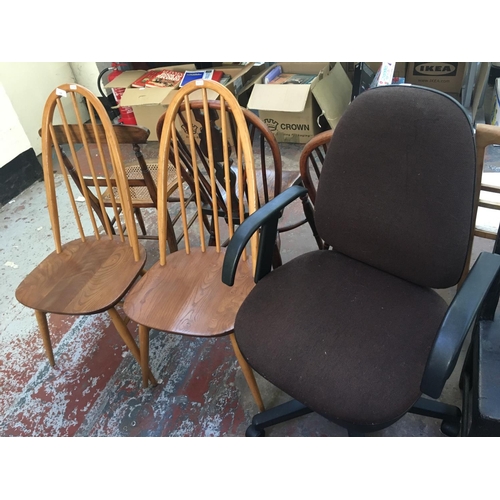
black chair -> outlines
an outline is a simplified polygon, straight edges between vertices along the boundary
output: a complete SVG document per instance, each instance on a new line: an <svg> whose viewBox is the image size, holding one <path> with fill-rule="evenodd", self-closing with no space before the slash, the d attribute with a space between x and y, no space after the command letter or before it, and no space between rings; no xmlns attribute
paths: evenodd
<svg viewBox="0 0 500 500"><path fill-rule="evenodd" d="M334 131L323 166L315 204L315 221L320 238L331 248L303 254L271 272L272 247L280 214L285 206L305 192L303 187L293 186L261 208L241 225L227 248L222 279L231 286L240 254L252 234L260 230L259 254L254 287L239 309L235 324L235 336L241 352L253 369L294 399L256 415L246 435L263 436L264 428L313 411L346 428L350 436L374 432L393 424L409 412L443 419L441 430L450 436L459 434L461 409L437 400L453 370L470 327L492 321L500 291L500 255L482 252L450 306L434 289L454 287L460 280L473 239L476 167L474 129L459 102L436 90L414 86L388 86L368 90L351 103Z"/></svg>

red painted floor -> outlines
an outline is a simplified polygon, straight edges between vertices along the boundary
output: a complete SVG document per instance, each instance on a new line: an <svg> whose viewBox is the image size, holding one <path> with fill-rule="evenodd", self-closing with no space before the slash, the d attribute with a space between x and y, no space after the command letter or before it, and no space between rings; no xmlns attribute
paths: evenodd
<svg viewBox="0 0 500 500"><path fill-rule="evenodd" d="M122 343L106 314L89 317L50 316L50 324L57 367L51 368L46 359L33 314L14 300L14 292L21 279L53 248L42 183L37 183L14 200L0 209L0 255L3 260L0 270L0 436L242 436L253 415L257 410L227 338L207 340L186 338L155 331L151 334L150 356L152 369L160 384L154 388L142 389L139 366ZM268 434L272 436L346 436L345 430L314 414L272 428ZM441 436L438 422L410 414L391 427L373 435L378 436ZM317 248L307 225L282 235L282 255L284 262L303 252ZM265 405L270 407L287 400L287 396L258 376ZM285 168L297 167L300 145L284 145ZM453 403L461 399L453 376L443 395L443 400ZM302 217L300 204L296 204L284 213L287 220L297 220ZM491 241L475 239L474 252L492 249ZM156 242L145 242L148 252L148 267L155 261ZM128 328L137 336L137 325L131 322ZM154 212L147 220L154 224Z"/></svg>

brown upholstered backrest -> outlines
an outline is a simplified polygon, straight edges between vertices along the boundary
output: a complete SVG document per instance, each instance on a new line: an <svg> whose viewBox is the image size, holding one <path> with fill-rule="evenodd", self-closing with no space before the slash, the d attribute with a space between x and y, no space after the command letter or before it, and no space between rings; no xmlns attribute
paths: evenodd
<svg viewBox="0 0 500 500"><path fill-rule="evenodd" d="M462 274L471 239L475 174L475 144L472 126L462 107L450 97L427 88L408 86L388 86L367 90L352 102L335 129L324 163L315 206L317 228L322 239L336 250L353 258L420 285L436 288L443 288L455 285Z"/></svg>

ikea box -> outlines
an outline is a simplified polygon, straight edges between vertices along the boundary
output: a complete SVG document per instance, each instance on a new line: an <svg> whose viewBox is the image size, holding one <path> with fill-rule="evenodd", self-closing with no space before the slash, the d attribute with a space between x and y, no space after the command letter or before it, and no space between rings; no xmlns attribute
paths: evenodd
<svg viewBox="0 0 500 500"><path fill-rule="evenodd" d="M332 69L329 62L310 63L291 63L283 62L272 66L254 85L247 106L250 110L256 110L259 116L268 126L277 138L278 142L299 143L305 143L320 132L319 119L323 115L331 128L335 127L350 101L352 89L352 85L345 71L340 63L336 63ZM314 79L308 84L264 84L264 76L277 65L282 66L282 73L296 73L316 75Z"/></svg>
<svg viewBox="0 0 500 500"><path fill-rule="evenodd" d="M411 84L425 86L447 93L460 94L463 82L466 62L412 62L407 65L406 77L405 82Z"/></svg>

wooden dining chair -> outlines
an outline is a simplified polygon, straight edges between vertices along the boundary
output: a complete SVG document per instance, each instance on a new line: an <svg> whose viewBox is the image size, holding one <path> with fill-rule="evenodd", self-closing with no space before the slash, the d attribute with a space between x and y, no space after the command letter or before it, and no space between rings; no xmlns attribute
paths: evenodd
<svg viewBox="0 0 500 500"><path fill-rule="evenodd" d="M283 169L283 161L279 145L274 135L266 124L254 113L247 109L242 108L243 113L247 124L254 153L257 184L258 202L259 207L267 203L286 189L294 185L302 185L302 181L299 171L295 170ZM219 177L223 178L222 138L220 124L221 101L217 100L208 100L208 107L209 126L214 146L214 155L215 167ZM195 143L200 158L208 165L208 159L206 147L207 138L203 105L203 101L193 99L190 103L190 111L192 115L192 125L197 133ZM280 234L299 227L308 220L302 216L298 221L282 222L278 225L277 243L274 258L275 268L282 264L279 251L280 243ZM233 136L235 128L232 116L228 115L229 122L228 129L228 140L230 145L228 149L229 160L233 165L235 151L231 144L235 144ZM187 131L187 119L185 105L180 106L178 123L184 132ZM160 138L165 114L160 117L157 126L157 134ZM234 174L231 180L233 200L235 197L236 178ZM213 225L209 244L213 245L214 241ZM225 199L221 199L220 204L225 205Z"/></svg>
<svg viewBox="0 0 500 500"><path fill-rule="evenodd" d="M258 407L264 406L252 371L243 359L235 342L233 332L234 319L239 306L254 285L255 254L257 250L258 234L253 240L238 270L235 287L229 289L221 282L221 268L225 254L224 241L232 238L236 227L258 207L257 186L251 142L245 117L234 96L218 82L199 80L186 85L178 91L167 109L161 133L159 157L158 214L160 259L131 290L124 303L124 312L139 325L140 346L143 366L148 367L149 332L151 328L167 333L208 338L229 335L237 358ZM169 160L175 165L179 183L186 170L190 170L194 183L198 224L189 228L187 212L181 202L185 249L168 255L166 249L168 176L167 167ZM196 145L192 116L190 112L186 113L187 125L187 137L176 125L181 106L189 111L192 107L188 97L197 90L201 90L204 115L204 122L207 132L206 157ZM213 90L220 95L220 122L221 136L220 151L223 161L224 182L218 174L215 139L211 132L207 90ZM203 221L205 213L217 213L222 216L213 218L214 246L209 246L210 233ZM234 117L234 162L230 162L229 128L232 121L227 115ZM236 194L243 193L236 199L224 193L231 193L231 171L237 178ZM144 386L148 382L144 375Z"/></svg>
<svg viewBox="0 0 500 500"><path fill-rule="evenodd" d="M484 195L487 193L500 194L500 185L494 185L483 182L482 177L483 177L484 163L486 151L489 146L500 145L500 126L484 124L476 124L476 149L477 177L476 184L478 188L476 195L478 201L477 206L489 209L500 210L500 202ZM475 235L485 238L495 240L497 237L497 232L484 230L476 226L475 231Z"/></svg>
<svg viewBox="0 0 500 500"><path fill-rule="evenodd" d="M309 140L303 147L299 160L300 175L302 180L302 185L307 189L308 195L307 201L303 199L304 212L308 221L319 249L326 249L327 246L320 237L317 231L314 220L314 211L313 207L316 199L317 188L326 154L329 145L333 134L333 130L329 130L320 133Z"/></svg>
<svg viewBox="0 0 500 500"><path fill-rule="evenodd" d="M476 222L474 228L473 236L494 240L496 240L494 246L494 252L500 254L500 248L497 237L498 231L489 231L478 227L477 220L479 207L495 210L500 210L500 203L496 200L491 199L491 196L485 196L486 193L500 194L500 186L488 184L483 182L484 161L487 148L496 144L500 144L500 127L486 124L477 124L475 129L476 149L476 181L474 199L475 200L473 217ZM458 285L459 289L465 280L471 264L472 251L468 251L466 267Z"/></svg>
<svg viewBox="0 0 500 500"><path fill-rule="evenodd" d="M124 161L124 169L128 180L130 193L134 214L142 234L138 234L139 239L157 240L159 236L148 234L141 209L157 209L157 188L158 166L157 157L152 159L146 159L141 149L147 142L150 132L147 128L134 125L112 125L120 148L126 145L132 148L135 160ZM66 131L63 125L53 125L58 144L62 146L61 155L65 167L83 196L86 190L91 204L104 227L104 218L108 218L113 234L116 234L115 225L116 219L101 210L95 190L94 180L87 165L86 154L82 144L86 139L91 155L98 155L98 138L103 145L102 150L107 164L110 160L109 152L106 146L104 127L100 124L93 125L88 123L83 125L83 130L77 125L68 125L69 136L66 135ZM177 251L179 241L182 236L176 237L174 226L180 216L181 211L177 210L168 229L167 236L170 252ZM76 156L82 167L83 177L82 185L76 170L71 160L65 153L64 146L68 145L70 139L77 150ZM171 179L168 196L175 201L174 194L178 189L176 178L175 168L170 164L169 173ZM104 208L112 208L112 201L109 192L103 192ZM101 186L106 186L106 180L101 169L96 172L97 180ZM120 205L115 179L111 177L110 180L114 190L116 199ZM122 156L128 155L126 151L122 150ZM188 201L194 197L192 193ZM83 131L85 139L81 136Z"/></svg>
<svg viewBox="0 0 500 500"><path fill-rule="evenodd" d="M123 166L118 139L104 107L89 90L77 84L63 84L49 95L44 108L42 122L42 160L48 208L56 250L50 254L21 282L16 291L16 297L19 302L34 310L50 365L55 363L46 314L85 315L107 312L119 334L136 359L141 360L139 348L116 307L141 273L146 261L146 251L138 242L129 187ZM82 190L85 203L77 205L72 178L77 179L80 186L85 184L82 166L74 139L77 135L81 143L86 166L96 188L95 199L90 196L88 190ZM101 228L95 209L96 202L102 214L106 213L106 196L109 200L112 214L118 222L116 235L109 217L103 217ZM61 222L60 215L67 210L74 212L75 226L70 234L69 224ZM148 366L144 365L144 380L157 384ZM56 158L61 168L63 182L56 181L54 170ZM77 104L81 101L88 112L91 124L84 125L85 117ZM71 176L64 167L70 159L74 171ZM95 150L90 148L91 143L97 145ZM105 148L108 152L108 162L104 153Z"/></svg>

